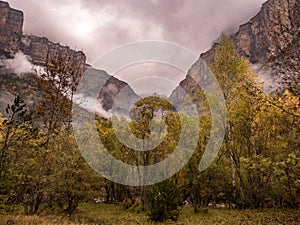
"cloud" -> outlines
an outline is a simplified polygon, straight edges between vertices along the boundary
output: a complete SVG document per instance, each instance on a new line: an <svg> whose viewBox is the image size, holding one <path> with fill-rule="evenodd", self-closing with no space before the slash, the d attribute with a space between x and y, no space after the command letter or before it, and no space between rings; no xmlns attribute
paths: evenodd
<svg viewBox="0 0 300 225"><path fill-rule="evenodd" d="M30 60L29 56L26 55L22 52L17 52L14 56L14 58L12 59L5 59L1 60L1 64L7 68L12 70L15 73L19 75L32 72L33 68L33 66L29 60Z"/></svg>
<svg viewBox="0 0 300 225"><path fill-rule="evenodd" d="M26 33L49 37L51 40L68 44L79 49L83 49L86 53L90 62L94 60L116 46L130 42L151 39L170 41L186 46L198 54L210 47L210 43L217 38L222 31L231 30L247 20L256 13L258 12L261 5L265 0L253 0L249 1L231 0L174 0L170 1L158 0L144 0L146 1L134 0L111 1L105 0L45 0L41 1L31 0L22 1L18 0L9 0L11 6L25 11L25 31Z"/></svg>
<svg viewBox="0 0 300 225"><path fill-rule="evenodd" d="M250 0L246 1L238 0L148 0L121 0L117 1L101 0L45 0L41 1L31 0L22 1L18 0L8 0L11 6L24 11L25 19L25 33L43 36L47 36L50 40L61 43L85 52L88 58L88 62L92 64L95 60L117 46L137 41L148 40L160 40L172 42L186 47L190 49L198 55L210 48L212 41L216 40L223 31L232 31L237 30L239 25L247 21L258 12L262 3L267 0ZM121 78L127 82L133 80L130 74ZM154 71L157 76L157 67ZM181 79L175 78L176 82Z"/></svg>
<svg viewBox="0 0 300 225"><path fill-rule="evenodd" d="M262 83L263 87L263 91L267 94L270 94L275 91L280 87L280 83L282 83L282 79L281 81L280 77L276 77L274 76L274 72L272 69L268 69L264 68L264 65L260 64L253 64L252 67L253 71L257 74L258 74L258 82Z"/></svg>
<svg viewBox="0 0 300 225"><path fill-rule="evenodd" d="M99 113L103 116L107 118L110 118L112 115L112 113L103 109L102 105L100 104L99 100L95 99L91 97L85 97L80 94L74 96L74 103L78 104L81 107L89 111L90 112L95 113Z"/></svg>
<svg viewBox="0 0 300 225"><path fill-rule="evenodd" d="M115 74L118 78L122 80L126 80L130 86L139 96L150 95L156 93L163 96L169 96L179 83L186 74L178 69L169 65L161 63L156 63L149 62L145 63L139 63L126 67L119 71Z"/></svg>

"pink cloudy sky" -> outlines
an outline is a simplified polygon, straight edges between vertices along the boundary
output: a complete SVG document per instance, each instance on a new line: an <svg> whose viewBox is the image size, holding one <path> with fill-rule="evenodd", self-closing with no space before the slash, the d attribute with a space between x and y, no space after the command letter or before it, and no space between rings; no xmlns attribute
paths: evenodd
<svg viewBox="0 0 300 225"><path fill-rule="evenodd" d="M52 41L61 43L85 52L90 63L110 50L120 45L136 41L149 40L160 40L173 42L188 48L198 55L210 48L212 42L217 39L222 32L231 32L237 30L239 25L247 21L257 13L265 0L40 0L7 0L12 7L22 10L25 15L24 33L47 37ZM136 75L129 76L125 73L120 73L118 77L129 82L135 79ZM184 74L178 74L174 76L173 81L177 83L184 77ZM150 65L146 65L147 68L154 68ZM171 73L175 74L173 70Z"/></svg>

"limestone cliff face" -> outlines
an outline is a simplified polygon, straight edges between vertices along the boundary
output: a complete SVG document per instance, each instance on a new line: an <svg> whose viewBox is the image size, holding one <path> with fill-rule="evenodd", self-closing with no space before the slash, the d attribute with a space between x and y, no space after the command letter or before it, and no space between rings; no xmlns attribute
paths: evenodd
<svg viewBox="0 0 300 225"><path fill-rule="evenodd" d="M73 50L66 46L63 46L57 43L53 43L44 37L38 37L31 35L23 35L23 27L24 17L23 12L15 9L11 8L7 2L0 1L0 50L13 54L19 51L21 51L32 59L32 63L38 65L44 65L48 57L50 58L56 55L66 56L71 60L73 65L78 65L82 70L86 62L86 57L84 53L80 51Z"/></svg>
<svg viewBox="0 0 300 225"><path fill-rule="evenodd" d="M128 114L130 110L130 107L135 101L139 99L139 97L131 88L127 83L123 82L112 76L108 79L108 80L99 94L99 99L101 100L102 106L104 110L108 111L112 109L117 112L125 115L129 115Z"/></svg>
<svg viewBox="0 0 300 225"><path fill-rule="evenodd" d="M23 22L23 12L10 8L9 4L6 2L0 1L0 49L4 50L8 52L17 52L19 48L21 41Z"/></svg>
<svg viewBox="0 0 300 225"><path fill-rule="evenodd" d="M45 37L41 37L23 34L22 28L24 19L23 12L11 8L7 2L0 1L0 57L12 57L16 52L21 51L30 57L32 64L37 65L44 66L48 59L59 56L69 61L72 66L79 69L78 73L82 73L91 67L86 64L86 55L81 51L77 51L49 40ZM93 69L95 73L100 74L103 78L108 79L103 88L99 94L99 100L102 104L103 109L107 111L111 109L116 98L123 88L127 87L123 93L123 99L118 102L118 106L121 110L124 109L124 111L131 101L138 97L130 87L124 82L117 79L103 71ZM0 67L0 76L4 69ZM4 91L0 89L0 98Z"/></svg>
<svg viewBox="0 0 300 225"><path fill-rule="evenodd" d="M111 109L112 109L113 104L118 94L121 90L127 86L127 84L126 83L121 81L114 77L110 77L106 83L103 88L100 92L99 97L101 99L103 108L107 111Z"/></svg>
<svg viewBox="0 0 300 225"><path fill-rule="evenodd" d="M248 22L240 26L238 31L229 37L235 45L240 55L249 59L251 63L262 63L266 62L271 58L277 57L282 51L290 45L299 34L300 20L300 0L269 0L263 4L260 12ZM202 59L209 63L212 61L215 49L217 45L214 45L212 49L201 55Z"/></svg>
<svg viewBox="0 0 300 225"><path fill-rule="evenodd" d="M83 69L85 64L86 64L86 58L85 54L81 51L77 51L73 50L67 46L63 46L58 43L55 43L48 40L48 38L44 37L39 37L32 35L23 35L21 39L20 50L25 54L30 56L32 60L32 63L38 65L42 65L46 62L47 58L52 58L58 55L59 55L66 58L71 60L75 65L79 65L80 68Z"/></svg>
<svg viewBox="0 0 300 225"><path fill-rule="evenodd" d="M282 80L293 78L295 80L299 80L300 62L299 54L300 50L300 0L269 0L263 4L260 12L246 23L240 26L237 32L229 36L229 38L235 45L240 56L247 58L256 67L255 71L262 80L269 79L269 86L264 86L266 91L273 91L275 86L276 88ZM188 74L187 76L179 85L190 94L193 94L197 88ZM213 61L216 49L219 44L215 43L210 50L204 53L200 56L206 63L211 64ZM176 89L171 96L176 96ZM197 69L194 65L190 70Z"/></svg>

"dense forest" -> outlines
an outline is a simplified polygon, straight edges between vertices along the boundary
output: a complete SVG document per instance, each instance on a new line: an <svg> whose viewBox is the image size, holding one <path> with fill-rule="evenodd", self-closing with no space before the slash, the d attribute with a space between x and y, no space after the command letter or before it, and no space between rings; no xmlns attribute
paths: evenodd
<svg viewBox="0 0 300 225"><path fill-rule="evenodd" d="M293 82L270 94L264 93L257 77L252 70L249 62L238 55L234 46L224 35L217 48L213 63L209 65L217 79L224 94L227 112L226 133L222 146L216 159L205 171L199 171L199 164L210 134L211 116L208 103L202 90L195 94L192 99L203 107L198 119L187 115L178 115L169 102L157 96L145 98L137 102L131 112L130 128L134 136L142 140L150 136L149 123L154 116L159 120L164 120L168 128L163 142L152 151L138 152L130 149L118 141L112 125L112 119L104 118L99 114L95 115L95 126L103 143L114 157L132 165L151 165L165 159L177 147L182 121L193 126L195 119L199 120L201 128L196 150L188 164L178 173L164 182L150 186L136 187L124 186L105 179L94 171L81 155L72 132L72 103L75 91L81 76L69 61L58 56L48 60L42 75L31 76L31 80L21 87L17 87L15 100L8 105L0 120L0 210L12 213L21 208L25 214L38 214L45 211L51 211L73 215L80 203L97 201L103 204L120 204L126 209L138 208L143 211L147 211L150 219L157 221L177 220L183 205L192 207L195 213L204 208L220 205L234 209L289 208L298 209L300 202L300 167L299 163L300 153L300 110L299 87L295 87ZM18 88L25 89L39 94L39 100L27 105L23 102L26 97ZM189 146L189 140L182 140ZM129 118L117 118L122 121Z"/></svg>

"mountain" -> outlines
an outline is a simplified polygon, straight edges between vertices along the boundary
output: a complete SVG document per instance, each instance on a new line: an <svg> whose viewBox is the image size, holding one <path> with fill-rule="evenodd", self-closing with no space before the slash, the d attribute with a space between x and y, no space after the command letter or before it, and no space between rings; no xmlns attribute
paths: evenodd
<svg viewBox="0 0 300 225"><path fill-rule="evenodd" d="M292 84L299 80L300 62L299 54L300 50L299 34L300 28L300 0L267 0L262 6L260 12L246 23L240 26L237 32L227 36L234 44L240 56L247 58L253 66L254 70L264 84L264 88L266 92L274 91L278 86L282 85L281 82L289 80ZM179 86L191 95L198 87L188 74ZM211 49L200 56L207 64L212 64L215 52L218 45L218 39L213 45ZM192 73L194 69L197 70L199 62L196 62L189 73ZM171 98L175 98L178 93L178 88L172 94ZM295 89L299 89L299 85L295 84Z"/></svg>
<svg viewBox="0 0 300 225"><path fill-rule="evenodd" d="M14 86L13 83L18 84L22 78L25 83L28 83L29 76L18 76L17 72L6 64L17 64L18 67L22 67L25 64L30 67L30 65L43 67L48 60L58 55L68 60L74 67L78 69L78 73L82 75L86 71L91 72L91 68L86 62L86 55L81 51L74 50L67 46L52 42L48 38L31 35L23 34L24 15L22 11L17 10L10 7L9 3L0 0L0 68L1 84L5 84L9 80L9 87ZM116 78L105 73L103 71L92 68L93 73L98 73L98 75L108 79L103 88L99 93L99 97L98 101L102 104L102 108L107 111L111 109L115 99L124 87L128 86L126 82L121 81ZM128 99L135 99L138 97L131 88L126 88L126 91L122 91L123 98L125 102L119 104L120 108L125 107L130 100ZM0 108L2 104L1 112L3 112L3 106L7 104L8 96L14 93L6 88L5 90L0 90ZM30 73L31 67L27 69L27 73Z"/></svg>
<svg viewBox="0 0 300 225"><path fill-rule="evenodd" d="M295 92L299 91L299 79L300 59L299 61L300 39L299 35L300 27L300 0L268 0L262 6L260 12L246 23L241 25L237 32L227 36L235 45L240 56L247 58L253 66L254 71L258 74L261 81L265 82L264 88L268 92L275 90L278 86L282 86L281 81L288 81L293 85ZM9 87L4 90L0 90L0 106L7 103L9 94L12 94L11 88L16 84L23 81L30 86L30 76L24 77L18 76L18 72L12 68L7 70L7 61L10 66L19 60L19 63L24 67L24 61L29 60L26 65L31 64L42 67L48 59L58 54L64 56L71 56L68 60L77 67L80 73L87 71L97 74L105 79L105 85L99 92L98 99L104 111L110 111L115 103L117 96L121 93L121 98L117 99L117 103L116 108L121 112L128 112L128 106L135 100L139 98L129 86L124 82L119 80L103 71L92 68L86 63L86 57L84 53L51 41L45 37L23 34L23 28L24 16L22 11L11 8L7 2L0 1L0 62L5 62L0 64L1 84L5 83L9 83ZM201 63L199 59L191 68L186 77L179 85L181 88L174 90L170 98L175 102L184 99L183 89L189 94L193 95L198 88L196 84L189 74L193 74L195 71L200 70ZM207 64L212 64L216 48L218 45L218 40L213 44L211 49L200 56ZM25 88L18 88L21 90L27 89Z"/></svg>
<svg viewBox="0 0 300 225"><path fill-rule="evenodd" d="M67 54L72 56L75 64L79 64L82 69L86 62L86 55L81 51L77 51L73 50L66 46L63 46L57 43L53 43L44 37L38 37L31 35L27 35L23 34L23 30L24 16L22 11L17 10L10 7L9 3L0 0L0 48L3 55L12 57L16 53L20 51L27 55L31 58L31 62L36 65L44 65L48 57L52 58L57 52Z"/></svg>

